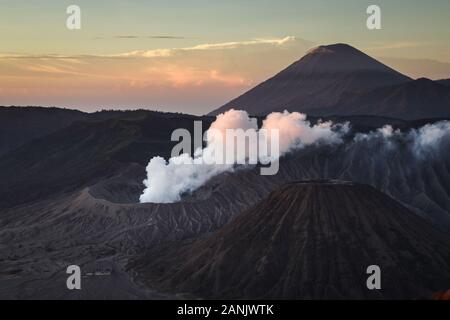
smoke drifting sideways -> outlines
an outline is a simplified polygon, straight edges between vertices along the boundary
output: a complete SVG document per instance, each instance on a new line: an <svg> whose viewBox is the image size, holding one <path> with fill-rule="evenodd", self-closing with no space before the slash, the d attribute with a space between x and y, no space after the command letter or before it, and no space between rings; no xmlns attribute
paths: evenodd
<svg viewBox="0 0 450 320"><path fill-rule="evenodd" d="M224 140L226 129L238 129L259 131L256 119L252 118L244 111L232 109L222 114L218 115L206 133L206 148L195 150L194 155L184 154L171 158L167 161L161 157L153 157L146 167L147 177L143 182L146 188L140 198L140 203L171 203L180 201L183 195L195 191L213 177L224 172L230 172L244 166L242 159L235 157L235 163L214 164L213 153L218 149L217 144L224 146L224 153L232 152L236 154L235 146L229 147ZM307 119L306 115L301 113L284 111L271 113L263 121L261 128L268 132L272 130L278 130L279 136L279 156L312 144L334 144L341 143L349 130L349 124L334 124L330 121L322 122L312 125ZM270 161L278 161L278 158L271 158ZM249 156L246 152L243 156Z"/></svg>
<svg viewBox="0 0 450 320"><path fill-rule="evenodd" d="M440 157L445 156L444 151L450 152L450 121L440 121L432 124L427 124L417 129L412 129L404 133L398 129L394 130L392 126L388 125L366 134L360 133L356 134L353 140L353 144L358 144L365 143L373 149L376 147L379 152L387 152L395 150L402 150L402 152L408 152L412 160L422 161L431 159L431 157Z"/></svg>

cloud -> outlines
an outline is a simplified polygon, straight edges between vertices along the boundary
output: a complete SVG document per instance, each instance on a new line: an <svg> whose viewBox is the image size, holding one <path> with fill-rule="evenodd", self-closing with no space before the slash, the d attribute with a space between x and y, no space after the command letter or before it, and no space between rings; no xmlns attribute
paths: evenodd
<svg viewBox="0 0 450 320"><path fill-rule="evenodd" d="M233 49L237 48L241 46L262 45L260 44L269 45L277 45L279 46L287 44L296 40L296 38L292 36L287 36L287 37L275 39L257 39L248 41L234 42L229 42L209 44L203 44L188 48L181 49L183 50L214 50Z"/></svg>
<svg viewBox="0 0 450 320"><path fill-rule="evenodd" d="M184 195L195 191L213 177L219 174L235 170L239 159L235 155L236 162L228 164L214 164L211 160L217 150L224 150L225 155L231 152L236 154L235 146L230 147L222 140L227 129L259 130L255 122L251 119L246 112L233 109L217 116L207 132L207 147L199 149L191 156L185 153L171 158L167 161L161 157L155 157L150 160L146 169L148 178L144 180L145 189L140 198L140 202L169 203L180 201ZM369 133L358 133L351 139L346 139L345 148L349 150L356 146L367 146L367 152L377 151L373 154L374 158L378 157L384 161L388 159L387 154L401 150L413 165L417 161L428 161L434 157L441 159L445 157L444 153L450 147L450 121L442 121L431 124L427 124L419 128L406 131L394 130L390 124ZM299 150L308 145L332 145L344 143L344 139L349 131L349 124L334 124L330 122L320 122L314 125L307 121L306 114L285 112L269 114L263 122L262 129L271 130L275 129L279 131L280 149L280 155ZM248 151L240 155L248 157Z"/></svg>
<svg viewBox="0 0 450 320"><path fill-rule="evenodd" d="M5 54L0 54L0 58L6 59L9 58L13 59L18 58L41 59L47 59L51 58L56 59L79 58L100 58L131 57L153 58L158 57L166 57L173 56L179 53L194 51L217 50L226 50L237 49L241 47L262 45L281 46L295 43L297 41L305 43L310 46L313 44L292 36L288 36L283 38L265 39L257 39L246 41L201 44L189 47L175 48L169 48L146 50L137 50L115 54L95 54L73 55L50 54L36 55L30 55L13 53ZM143 37L132 35L119 35L114 38L123 39L154 38L155 39L184 39L183 37L167 36L151 36ZM102 37L96 37L99 39Z"/></svg>
<svg viewBox="0 0 450 320"><path fill-rule="evenodd" d="M61 74L75 75L76 73L66 69L48 65L33 65L31 66L24 66L23 69L26 70L34 72L42 73Z"/></svg>
<svg viewBox="0 0 450 320"><path fill-rule="evenodd" d="M145 38L158 39L190 39L182 36L177 36L161 35L156 35L152 36L145 36Z"/></svg>
<svg viewBox="0 0 450 320"><path fill-rule="evenodd" d="M219 152L223 155L223 151L224 144L222 139L225 135L225 129L250 129L257 130L256 122L252 121L245 111L231 110L223 114L218 115L216 119L211 125L206 134L207 140L207 146L201 150L196 150L193 156L186 153L171 158L167 161L161 157L153 157L149 162L146 168L148 177L143 182L146 187L140 198L140 202L169 203L179 201L184 193L196 190L212 177L219 174L233 169L233 164L214 164L215 155Z"/></svg>
<svg viewBox="0 0 450 320"><path fill-rule="evenodd" d="M324 141L328 144L333 144L342 142L341 137L346 134L349 130L348 124L334 124L330 121L324 122L320 122L314 125L306 120L306 115L298 112L291 112L286 111L282 112L274 112L268 115L263 122L262 128L268 130L276 129L279 130L280 140L280 152L283 154L295 149L299 149L306 145L317 143Z"/></svg>
<svg viewBox="0 0 450 320"><path fill-rule="evenodd" d="M179 53L193 51L216 50L225 50L236 49L241 47L250 46L265 45L282 46L296 41L296 38L292 36L287 36L287 37L275 39L258 39L246 41L234 42L215 43L207 44L202 44L190 47L178 48L167 49L145 50L137 50L118 54L110 55L108 56L117 57L141 57L146 58L163 57L167 57L175 55Z"/></svg>
<svg viewBox="0 0 450 320"><path fill-rule="evenodd" d="M387 152L395 150L405 150L411 154L411 161L416 160L425 160L429 157L440 153L443 150L448 150L450 142L450 121L440 121L432 124L427 124L419 128L415 128L407 131L394 130L392 126L388 125L368 133L359 133L354 136L353 143L365 143L370 146L379 146L379 152Z"/></svg>
<svg viewBox="0 0 450 320"><path fill-rule="evenodd" d="M114 36L114 38L121 39L136 39L140 38L139 36L127 35L117 35L119 36Z"/></svg>
<svg viewBox="0 0 450 320"><path fill-rule="evenodd" d="M146 72L150 78L158 78L160 84L165 83L174 87L182 87L187 85L196 86L201 86L214 83L230 86L249 86L252 84L252 80L238 75L224 73L220 70L214 69L199 69L187 66L169 65L163 65L161 66L153 66L146 69Z"/></svg>
<svg viewBox="0 0 450 320"><path fill-rule="evenodd" d="M126 51L116 53L71 55L63 54L34 54L6 53L0 54L0 85L4 90L1 101L5 104L25 105L29 104L48 105L61 105L90 111L105 107L149 107L161 110L203 114L248 90L252 86L266 79L298 59L312 46L311 42L294 37L281 37L277 38L263 38L240 41L201 44L177 48L163 48L148 50ZM26 97L20 94L25 88L30 93Z"/></svg>
<svg viewBox="0 0 450 320"><path fill-rule="evenodd" d="M238 163L248 163L247 159L250 153L248 146L239 153L235 145L228 145L225 138L227 129L242 129L248 131L258 132L257 119L251 119L246 111L232 109L224 113L218 115L206 133L207 144L205 148L196 150L193 156L186 154L172 157L167 161L161 157L153 157L146 166L147 178L143 182L146 188L140 198L140 202L169 203L180 201L183 195L194 191L207 182L210 178L224 172L233 171ZM268 158L274 161L278 161L278 156L294 150L298 150L307 145L318 144L334 144L343 142L341 137L349 131L348 124L335 126L332 122L320 123L313 125L306 119L306 115L296 112L292 113L285 111L270 114L266 117L261 128L266 130L267 136L259 141L271 146L275 143L272 139L271 130L275 130L279 132L280 153L275 152L262 159L266 163ZM229 159L230 153L235 161L231 163L213 161L217 159Z"/></svg>
<svg viewBox="0 0 450 320"><path fill-rule="evenodd" d="M439 151L440 148L443 147L443 143L447 143L450 142L450 121L443 121L432 124L428 124L422 127L417 130L412 130L410 133L413 141L413 147L417 155L422 156L426 153L432 151Z"/></svg>

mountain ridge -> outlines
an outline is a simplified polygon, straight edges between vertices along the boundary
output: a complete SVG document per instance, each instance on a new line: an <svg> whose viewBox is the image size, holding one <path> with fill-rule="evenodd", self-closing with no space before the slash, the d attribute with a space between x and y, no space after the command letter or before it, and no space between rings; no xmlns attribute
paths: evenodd
<svg viewBox="0 0 450 320"><path fill-rule="evenodd" d="M421 78L414 80L400 73L353 47L346 44L332 44L334 45L320 46L312 49L303 57L275 75L217 109L212 111L209 115L216 115L231 108L245 110L253 115L260 115L287 110L305 113L311 116L323 116L370 115L399 118L405 120L415 120L423 118L431 118L450 117L450 93L448 89L449 80L445 79L437 81Z"/></svg>
<svg viewBox="0 0 450 320"><path fill-rule="evenodd" d="M411 120L427 118L437 118L450 116L450 87L438 82L425 78L420 78L405 83L377 88L373 90L355 95L343 97L327 112L342 115L377 115L381 114L388 117L398 118L406 120Z"/></svg>
<svg viewBox="0 0 450 320"><path fill-rule="evenodd" d="M345 44L334 44L326 46L320 46L311 50L303 57L272 77L227 103L223 106L211 112L210 115L215 115L231 108L242 109L254 115L259 115L283 109L306 112L312 115L321 115L316 112L321 108L329 107L345 92L358 92L390 84L398 84L412 79L392 69L355 48ZM326 97L323 92L327 93Z"/></svg>

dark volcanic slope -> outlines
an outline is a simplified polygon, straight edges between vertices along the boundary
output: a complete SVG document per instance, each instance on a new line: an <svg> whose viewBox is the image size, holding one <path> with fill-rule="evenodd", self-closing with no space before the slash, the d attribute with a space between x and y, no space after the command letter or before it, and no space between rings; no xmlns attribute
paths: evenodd
<svg viewBox="0 0 450 320"><path fill-rule="evenodd" d="M20 107L0 107L0 156L17 147L31 140L61 129L78 120L82 120L86 118L86 114L79 111L56 108Z"/></svg>
<svg viewBox="0 0 450 320"><path fill-rule="evenodd" d="M336 105L329 109L329 114L350 115L383 115L389 117L411 120L416 119L429 118L450 117L450 87L428 79L422 78L417 80L393 86L378 88L362 94L344 96Z"/></svg>
<svg viewBox="0 0 450 320"><path fill-rule="evenodd" d="M220 230L208 237L197 241L171 244L155 250L136 265L149 282L171 292L184 293L205 298L404 298L430 297L434 291L450 288L450 235L439 232L391 198L369 186L332 181L322 182L293 182L273 192L254 207L242 213ZM366 286L366 267L374 264L380 266L382 271L382 291L369 291Z"/></svg>
<svg viewBox="0 0 450 320"><path fill-rule="evenodd" d="M28 142L39 138L67 127L77 121L98 121L115 118L135 118L140 116L146 112L141 110L133 111L102 111L91 113L86 113L76 110L65 109L52 107L51 108L43 107L0 107L0 156Z"/></svg>
<svg viewBox="0 0 450 320"><path fill-rule="evenodd" d="M435 81L438 82L440 84L447 85L445 86L450 86L450 79L443 79Z"/></svg>
<svg viewBox="0 0 450 320"><path fill-rule="evenodd" d="M132 112L104 121L77 121L62 129L24 144L0 158L0 298L113 298L160 297L157 293L141 286L133 277L133 271L124 270L129 260L137 257L160 243L196 237L223 227L232 217L254 205L269 193L289 181L320 178L350 180L371 184L413 208L448 231L450 224L450 160L448 143L433 151L430 156L418 161L401 143L387 149L379 142L365 141L335 146L310 146L282 158L277 176L260 176L258 168L242 170L217 176L182 202L174 204L135 204L142 190L146 164L152 156L159 155L167 158L174 143L170 141L170 135L175 128L193 129L193 120L203 120L205 130L212 118L150 112ZM356 129L366 132L387 123L404 129L425 124L375 117L348 116L344 118L333 117L334 121L351 120ZM77 294L68 293L65 286L65 268L71 264L81 265L84 274L83 289ZM110 274L96 276L91 273L97 272Z"/></svg>
<svg viewBox="0 0 450 320"><path fill-rule="evenodd" d="M49 299L72 298L95 299L128 298L162 298L158 294L141 286L132 279L132 273L124 271L124 267L130 259L161 242L179 240L216 230L227 222L233 214L238 213L241 202L248 201L245 196L237 192L196 202L168 204L119 204L93 198L90 187L75 193L9 209L2 209L0 217L0 299ZM67 276L65 269L72 264L80 265L83 273L82 288L79 292L71 292L66 289L65 283ZM108 273L97 277L94 272Z"/></svg>
<svg viewBox="0 0 450 320"><path fill-rule="evenodd" d="M335 105L341 96L345 93L361 92L378 87L403 83L411 79L390 68L349 45L341 44L335 44L326 46L321 46L311 51L301 59L271 78L211 113L215 115L232 108L245 110L254 115L266 114L274 111L285 110L306 112L310 115L323 115L322 109Z"/></svg>
<svg viewBox="0 0 450 320"><path fill-rule="evenodd" d="M77 121L59 130L28 142L0 157L0 208L9 207L31 201L42 200L48 196L77 190L114 176L130 163L139 163L145 166L151 158L158 155L168 158L172 147L177 143L170 141L171 132L178 128L185 128L192 131L194 120L205 120L205 129L210 120L198 117L176 114L167 114L143 111L133 112L104 112L113 118L101 121ZM135 182L142 183L142 177Z"/></svg>

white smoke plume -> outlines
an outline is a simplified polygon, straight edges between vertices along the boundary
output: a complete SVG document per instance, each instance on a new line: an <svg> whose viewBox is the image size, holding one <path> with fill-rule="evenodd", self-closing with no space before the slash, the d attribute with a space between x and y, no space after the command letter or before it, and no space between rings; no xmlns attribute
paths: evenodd
<svg viewBox="0 0 450 320"><path fill-rule="evenodd" d="M227 129L258 130L256 119L251 119L246 111L231 110L219 115L211 125L206 134L207 138L207 146L201 150L196 150L193 157L187 154L173 157L167 161L160 157L152 158L146 168L148 178L144 180L145 189L140 198L140 202L169 203L180 201L183 195L197 189L214 176L227 171L235 170L235 164L213 164L214 152L218 151L217 145L221 144L225 153L236 152L236 150L229 148L222 140ZM330 122L321 122L315 125L306 120L306 115L296 112L290 113L286 111L282 113L276 112L267 116L261 128L269 131L275 129L279 130L279 143L281 155L304 146L319 143L333 144L342 142L342 138L349 130L348 124L334 124ZM273 143L268 136L268 142ZM235 157L237 161L242 159ZM270 159L274 161L279 159Z"/></svg>
<svg viewBox="0 0 450 320"><path fill-rule="evenodd" d="M201 150L196 150L193 157L185 153L177 157L173 157L167 161L161 157L156 157L152 158L146 168L147 174L147 179L143 181L146 188L140 198L140 202L169 203L179 201L184 193L194 191L212 177L223 172L229 171L233 169L233 164L214 164L215 151L221 149L216 145L222 143L220 133L224 136L226 129L257 129L257 124L251 120L247 113L243 111L231 110L223 114L218 115L216 120L211 124L210 128L207 132L207 147Z"/></svg>
<svg viewBox="0 0 450 320"><path fill-rule="evenodd" d="M432 124L428 124L424 126L417 130L413 130L410 134L414 142L413 148L416 154L420 157L426 153L432 151L436 151L442 148L448 147L448 145L450 142L450 121L443 121Z"/></svg>
<svg viewBox="0 0 450 320"><path fill-rule="evenodd" d="M349 130L349 124L334 124L330 121L324 122L320 122L314 126L306 119L306 115L298 112L292 112L284 111L283 113L277 112L269 114L263 122L262 128L267 130L278 129L280 137L280 152L283 154L310 144L323 142L329 144L339 143L342 142L342 136L346 134Z"/></svg>
<svg viewBox="0 0 450 320"><path fill-rule="evenodd" d="M431 124L427 124L417 129L413 129L403 132L399 129L395 130L389 124L372 132L366 133L365 134L361 133L356 134L353 141L356 143L361 142L366 142L373 145L376 143L383 144L385 150L393 150L399 148L406 148L411 154L411 156L418 160L423 159L432 153L435 153L449 147L450 141L450 121L441 121Z"/></svg>

